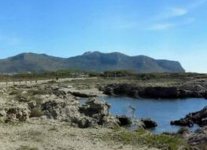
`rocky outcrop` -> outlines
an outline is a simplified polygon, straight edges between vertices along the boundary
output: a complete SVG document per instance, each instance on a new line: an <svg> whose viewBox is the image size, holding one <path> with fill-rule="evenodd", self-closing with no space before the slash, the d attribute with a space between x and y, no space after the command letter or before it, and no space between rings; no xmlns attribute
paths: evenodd
<svg viewBox="0 0 207 150"><path fill-rule="evenodd" d="M69 93L73 95L73 96L85 98L97 97L98 96L93 94L89 94L78 92L71 92Z"/></svg>
<svg viewBox="0 0 207 150"><path fill-rule="evenodd" d="M206 107L201 110L197 112L189 113L188 116L187 114L185 118L181 118L180 120L171 121L171 125L187 126L191 127L195 124L198 124L200 126L206 126L207 124L207 107Z"/></svg>
<svg viewBox="0 0 207 150"><path fill-rule="evenodd" d="M99 125L109 127L119 126L119 120L111 115L110 115L109 111L110 105L100 100L93 98L94 99L89 99L84 105L80 106L76 103L72 101L68 102L62 101L61 99L59 100L51 100L44 102L40 105L36 105L36 104L32 102L28 103L28 105L32 112L30 116L31 117L35 116L36 117L40 117L50 119L58 120L67 122L73 126L76 126L82 128L94 127ZM36 113L36 115L33 114Z"/></svg>
<svg viewBox="0 0 207 150"><path fill-rule="evenodd" d="M175 87L147 87L141 92L140 96L142 97L157 98L175 98L179 97L179 92L177 88Z"/></svg>
<svg viewBox="0 0 207 150"><path fill-rule="evenodd" d="M139 97L140 92L142 91L142 88L137 87L133 85L127 84L110 84L108 85L103 88L102 89L104 93L104 94L114 96L126 96L135 97Z"/></svg>
<svg viewBox="0 0 207 150"><path fill-rule="evenodd" d="M188 142L191 146L201 150L206 150L207 146L207 127L206 127L199 129L193 133L189 135L189 137L187 139Z"/></svg>
<svg viewBox="0 0 207 150"><path fill-rule="evenodd" d="M93 118L93 124L102 125L112 125L117 126L119 122L117 121L119 120L114 117L112 117L109 113L109 111L110 105L109 105L106 103L97 99L93 98L88 101L83 105L80 107L79 108L79 112L84 115L88 117Z"/></svg>
<svg viewBox="0 0 207 150"><path fill-rule="evenodd" d="M148 118L146 119L141 119L142 123L143 121L144 126L142 126L146 129L149 129L157 127L157 123L154 121Z"/></svg>
<svg viewBox="0 0 207 150"><path fill-rule="evenodd" d="M207 80L202 80L196 79L198 80L189 81L185 83L181 86L179 87L181 91L181 95L184 97L194 97L201 98L199 97L204 98L202 97L206 98L207 98L206 95L207 97Z"/></svg>
<svg viewBox="0 0 207 150"><path fill-rule="evenodd" d="M182 118L183 119L172 121L170 123L171 125L184 126L193 127L194 124L192 120L190 120Z"/></svg>
<svg viewBox="0 0 207 150"><path fill-rule="evenodd" d="M79 108L80 112L86 115L86 116L95 117L93 116L100 117L104 115L109 115L109 111L110 105L104 102L94 98L95 99L89 99L84 105Z"/></svg>
<svg viewBox="0 0 207 150"><path fill-rule="evenodd" d="M137 98L141 97L144 98L175 98L179 97L179 90L175 87L138 87L134 85L126 84L111 84L109 85L108 85L104 88L103 89L104 94L115 96L127 96Z"/></svg>
<svg viewBox="0 0 207 150"><path fill-rule="evenodd" d="M26 107L16 106L17 107L13 107L5 108L0 111L0 115L1 121L6 122L12 122L25 121L29 119L30 114L30 110Z"/></svg>
<svg viewBox="0 0 207 150"><path fill-rule="evenodd" d="M63 119L64 116L66 116L65 111L66 107L66 103L64 102L49 101L44 103L41 106L41 111L45 113L43 114L48 117L46 118L53 119Z"/></svg>
<svg viewBox="0 0 207 150"><path fill-rule="evenodd" d="M63 86L53 85L52 86L48 85L40 84L42 85L35 86L31 88L23 87L19 87L11 90L13 94L10 94L11 100L12 102L13 98L17 103L21 105L25 105L26 110L22 109L14 107L15 108L9 108L8 110L4 109L0 112L0 120L14 120L25 121L29 118L33 118L52 119L66 122L70 125L82 128L85 128L97 126L103 126L110 127L119 126L119 120L115 117L112 116L109 112L110 105L98 99L94 98L89 99L85 104L80 106L78 99L71 92L67 88Z"/></svg>
<svg viewBox="0 0 207 150"><path fill-rule="evenodd" d="M202 82L198 80L199 81L192 82L188 82L181 86L167 87L163 87L157 86L153 87L143 87L131 84L110 84L104 87L100 88L104 93L104 94L114 96L127 96L135 98L154 98L159 99L159 98L163 99L168 98L172 99L177 98L190 98L188 97L197 98L207 98L207 85L206 81L205 84Z"/></svg>
<svg viewBox="0 0 207 150"><path fill-rule="evenodd" d="M186 127L182 127L182 129L181 127L177 133L166 133L164 134L169 134L175 136L179 136L183 138L189 145L189 149L196 150L206 150L207 148L207 127L200 128L195 131L194 132L189 130L190 129Z"/></svg>

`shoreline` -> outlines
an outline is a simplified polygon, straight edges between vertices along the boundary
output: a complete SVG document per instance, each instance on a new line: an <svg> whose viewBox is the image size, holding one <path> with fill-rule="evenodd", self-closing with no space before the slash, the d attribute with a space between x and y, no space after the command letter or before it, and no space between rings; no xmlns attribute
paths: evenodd
<svg viewBox="0 0 207 150"><path fill-rule="evenodd" d="M189 139L179 137L179 141L174 138L178 135L167 135L163 134L155 135L145 130L141 132L131 132L124 129L118 129L119 133L116 129L110 129L109 125L115 125L117 120L108 114L108 104L95 101L91 102L84 106L79 107L78 100L78 95L91 98L91 97L108 96L101 93L103 92L98 90L102 87L107 86L109 82L117 82L117 80L111 80L92 78L88 78L86 79L68 80L56 82L50 82L35 84L12 85L10 86L0 88L0 94L1 92L0 101L1 109L0 113L2 114L1 118L0 129L5 136L1 141L7 141L7 143L2 143L3 149L7 150L6 147L11 144L10 149L15 149L27 147L31 145L29 148L36 148L39 150L53 146L67 149L68 146L73 149L76 150L83 147L81 141L85 139L87 142L83 144L89 145L85 149L94 149L94 146L98 146L101 149L124 149L128 150L135 146L140 150L149 149L159 149L159 141L153 141L154 144L150 145L142 143L139 139L143 132L146 133L143 140L147 141L151 139L167 138L172 139L173 144L166 142L162 144L165 146L172 146L177 142L177 146L184 145L180 143L186 143ZM122 138L117 141L108 141L104 138L100 139L103 135L113 139L118 135ZM136 144L126 141L130 137L138 137L138 141ZM95 139L99 139L99 142L94 144L93 139L90 138L91 133L95 135ZM48 130L37 132L32 129L37 127ZM98 111L98 119L96 114L90 114L92 108L94 112ZM79 137L80 141L75 143L73 137ZM92 124L95 122L103 123L103 125ZM61 142L69 140L69 145ZM61 144L53 145L59 140ZM70 134L66 138L64 134ZM82 131L84 131L84 135L81 135ZM105 118L100 117L104 114ZM122 144L126 142L128 143L126 145ZM37 137L43 138L38 140ZM61 132L60 136L57 132ZM35 139L37 139L37 141L31 141ZM104 124L108 125L105 128ZM84 129L79 128L84 126ZM64 128L70 129L68 131ZM22 139L18 137L25 137ZM18 133L14 132L18 130ZM190 133L189 136L193 136ZM26 138L28 140L24 142ZM36 143L37 147L34 147ZM59 124L64 124L63 126ZM55 143L50 143L52 141ZM121 79L119 83L120 85ZM27 134L31 132L31 134Z"/></svg>
<svg viewBox="0 0 207 150"><path fill-rule="evenodd" d="M153 87L149 86L145 87L139 86L132 84L122 83L124 84L109 84L101 88L104 94L111 96L124 96L134 98L139 98L146 99L144 98L159 99L172 99L196 98L203 98L207 99L207 82L204 84L206 84L204 88L199 81L195 84L193 85L190 83L185 84L187 85L179 86L166 87L162 86L155 86Z"/></svg>

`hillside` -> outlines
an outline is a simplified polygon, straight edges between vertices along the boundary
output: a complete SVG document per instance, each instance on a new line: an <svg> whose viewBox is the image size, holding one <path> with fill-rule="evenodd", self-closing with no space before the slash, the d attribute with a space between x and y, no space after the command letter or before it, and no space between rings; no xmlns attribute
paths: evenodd
<svg viewBox="0 0 207 150"><path fill-rule="evenodd" d="M162 72L184 72L184 70L179 62L175 61L163 60L158 60L145 56L139 55L141 56L128 56L124 54L116 52L112 53L91 52L87 52L82 55L74 57L66 58L61 58L57 57L49 56L45 54L25 53L19 54L19 55L0 60L0 73L10 73L31 72L54 71L62 69L74 69L86 71L92 71L99 72L111 70L129 70L134 71L139 73Z"/></svg>

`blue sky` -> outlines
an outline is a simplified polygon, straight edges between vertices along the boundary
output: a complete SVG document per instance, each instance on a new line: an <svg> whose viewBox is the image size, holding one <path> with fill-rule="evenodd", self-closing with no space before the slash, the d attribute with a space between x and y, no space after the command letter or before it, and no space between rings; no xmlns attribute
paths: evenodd
<svg viewBox="0 0 207 150"><path fill-rule="evenodd" d="M26 52L45 53L56 56L67 57L79 55L87 51L95 51L108 52L117 51L125 53L129 55L145 55L160 59L168 59L180 61L185 69L192 72L203 72L207 73L207 0L0 0L0 58L5 58L19 53Z"/></svg>

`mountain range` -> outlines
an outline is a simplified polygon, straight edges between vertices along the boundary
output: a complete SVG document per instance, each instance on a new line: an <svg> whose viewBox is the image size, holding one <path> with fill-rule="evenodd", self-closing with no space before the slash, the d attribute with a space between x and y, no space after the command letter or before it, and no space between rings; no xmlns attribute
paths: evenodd
<svg viewBox="0 0 207 150"><path fill-rule="evenodd" d="M73 69L77 70L86 71L100 72L114 70L128 70L133 71L139 73L164 72L186 72L178 61L163 60L159 60L155 59L145 56L141 55L137 56L129 56L118 52L108 53L103 53L95 51L96 52L87 52L82 55L77 56L68 58L63 58L51 56L44 54L28 53L24 53L11 57L4 59L0 59L0 73L15 73L30 72L34 72L55 71L65 69Z"/></svg>

